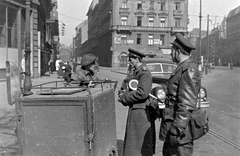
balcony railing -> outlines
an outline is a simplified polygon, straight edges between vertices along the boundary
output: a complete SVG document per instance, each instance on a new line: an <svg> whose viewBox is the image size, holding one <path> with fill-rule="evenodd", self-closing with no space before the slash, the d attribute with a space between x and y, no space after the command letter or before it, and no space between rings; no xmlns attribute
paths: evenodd
<svg viewBox="0 0 240 156"><path fill-rule="evenodd" d="M112 28L114 30L122 31L123 30L128 31L132 31L132 26L130 25L113 25Z"/></svg>
<svg viewBox="0 0 240 156"><path fill-rule="evenodd" d="M113 25L112 28L112 30L123 31L137 31L135 30L140 31L162 31L167 32L174 31L183 30L183 28L179 28L178 30L178 28L166 27L156 27L144 26L140 26L124 25Z"/></svg>
<svg viewBox="0 0 240 156"><path fill-rule="evenodd" d="M187 28L185 27L171 27L171 32L174 32L172 33L177 32L187 32Z"/></svg>
<svg viewBox="0 0 240 156"><path fill-rule="evenodd" d="M132 26L132 30L135 31L133 30L144 31L163 31L168 32L172 29L169 27L157 27L143 26Z"/></svg>
<svg viewBox="0 0 240 156"><path fill-rule="evenodd" d="M129 8L119 8L119 12L129 12Z"/></svg>
<svg viewBox="0 0 240 156"><path fill-rule="evenodd" d="M187 28L185 27L155 27L145 26L141 26L125 25L113 25L112 28L112 30L121 31L137 31L135 30L140 31L156 31L171 32L173 33L178 32L187 32Z"/></svg>
<svg viewBox="0 0 240 156"><path fill-rule="evenodd" d="M183 16L183 11L179 10L173 10L173 16Z"/></svg>
<svg viewBox="0 0 240 156"><path fill-rule="evenodd" d="M168 16L168 14L169 14L167 10L160 10L160 13L157 14L160 16Z"/></svg>

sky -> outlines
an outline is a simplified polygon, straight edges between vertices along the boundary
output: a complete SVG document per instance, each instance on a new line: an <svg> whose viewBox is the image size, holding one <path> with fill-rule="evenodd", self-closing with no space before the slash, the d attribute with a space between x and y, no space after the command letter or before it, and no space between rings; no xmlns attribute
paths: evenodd
<svg viewBox="0 0 240 156"><path fill-rule="evenodd" d="M75 30L76 27L85 20L88 19L86 15L92 0L58 0L59 26L62 22L65 23L65 33L63 37L61 34L62 29L61 26L59 27L60 37L60 43L68 46L71 44L76 33ZM209 27L210 31L215 25L215 27L222 22L223 18L228 15L229 12L239 6L240 6L240 0L202 0L202 30L206 30L207 28L207 15L209 14L211 22L210 22ZM200 4L200 0L189 0L189 16L190 22L188 28L189 32L190 31L195 28L199 28L199 22Z"/></svg>

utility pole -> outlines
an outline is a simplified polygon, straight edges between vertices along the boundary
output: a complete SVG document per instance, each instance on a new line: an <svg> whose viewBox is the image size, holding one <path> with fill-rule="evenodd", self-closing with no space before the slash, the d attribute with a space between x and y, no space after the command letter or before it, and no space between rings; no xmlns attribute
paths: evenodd
<svg viewBox="0 0 240 156"><path fill-rule="evenodd" d="M209 66L209 73L211 73L210 60L210 52L209 41L210 43L209 38L209 23L210 19L209 18L209 13L207 16L207 66L206 70L207 70Z"/></svg>
<svg viewBox="0 0 240 156"><path fill-rule="evenodd" d="M201 70L200 72L202 72L201 64L201 25L202 11L202 0L200 0L200 7L199 22L199 51L198 62L199 70ZM198 106L200 109L201 105L201 100L198 100ZM199 89L201 86L201 78L199 81Z"/></svg>
<svg viewBox="0 0 240 156"><path fill-rule="evenodd" d="M208 74L208 70L209 58L209 13L207 16L207 60L205 64L205 74L207 75Z"/></svg>
<svg viewBox="0 0 240 156"><path fill-rule="evenodd" d="M201 65L201 25L202 11L202 0L200 0L200 7L199 22L199 51L198 62L198 66L199 70L203 71L202 70Z"/></svg>
<svg viewBox="0 0 240 156"><path fill-rule="evenodd" d="M23 96L25 96L33 94L31 91L32 85L30 75L31 75L30 70L30 52L31 54L30 45L30 6L31 2L30 1L32 0L26 0L26 10L25 17L26 15L25 28L25 51L24 49L25 53L25 77L23 86L24 88L23 92Z"/></svg>

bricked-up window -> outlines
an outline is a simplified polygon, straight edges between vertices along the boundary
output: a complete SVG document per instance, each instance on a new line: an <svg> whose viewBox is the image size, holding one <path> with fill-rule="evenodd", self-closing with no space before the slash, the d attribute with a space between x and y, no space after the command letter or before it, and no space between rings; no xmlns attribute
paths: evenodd
<svg viewBox="0 0 240 156"><path fill-rule="evenodd" d="M153 45L153 34L149 34L148 39L148 45Z"/></svg>
<svg viewBox="0 0 240 156"><path fill-rule="evenodd" d="M160 45L164 45L165 35L161 34L160 37Z"/></svg>
<svg viewBox="0 0 240 156"><path fill-rule="evenodd" d="M154 25L154 18L153 17L149 17L149 27L153 27Z"/></svg>
<svg viewBox="0 0 240 156"><path fill-rule="evenodd" d="M143 1L139 0L137 2L137 8L138 10L142 10L142 2Z"/></svg>
<svg viewBox="0 0 240 156"><path fill-rule="evenodd" d="M154 1L152 0L150 2L150 8L148 9L153 10L154 10Z"/></svg>
<svg viewBox="0 0 240 156"><path fill-rule="evenodd" d="M121 34L121 40L122 44L126 44L127 42L127 35L125 34Z"/></svg>
<svg viewBox="0 0 240 156"><path fill-rule="evenodd" d="M127 25L127 16L122 16L121 19L121 25Z"/></svg>
<svg viewBox="0 0 240 156"><path fill-rule="evenodd" d="M181 19L179 18L175 18L175 27L180 27Z"/></svg>
<svg viewBox="0 0 240 156"><path fill-rule="evenodd" d="M137 19L137 26L142 26L142 17L138 16Z"/></svg>
<svg viewBox="0 0 240 156"><path fill-rule="evenodd" d="M141 44L141 34L137 34L137 44Z"/></svg>
<svg viewBox="0 0 240 156"><path fill-rule="evenodd" d="M165 3L160 3L160 9L161 11L165 10Z"/></svg>
<svg viewBox="0 0 240 156"><path fill-rule="evenodd" d="M175 5L175 10L180 10L180 2L176 2Z"/></svg>
<svg viewBox="0 0 240 156"><path fill-rule="evenodd" d="M161 17L160 20L160 27L165 27L166 19L165 17Z"/></svg>
<svg viewBox="0 0 240 156"><path fill-rule="evenodd" d="M122 8L127 8L127 2L122 2Z"/></svg>

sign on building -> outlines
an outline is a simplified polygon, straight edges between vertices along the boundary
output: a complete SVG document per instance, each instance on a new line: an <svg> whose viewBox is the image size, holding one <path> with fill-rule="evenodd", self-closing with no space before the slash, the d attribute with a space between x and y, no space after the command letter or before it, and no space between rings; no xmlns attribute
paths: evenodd
<svg viewBox="0 0 240 156"><path fill-rule="evenodd" d="M114 44L121 44L121 35L117 34L115 34L114 39Z"/></svg>

